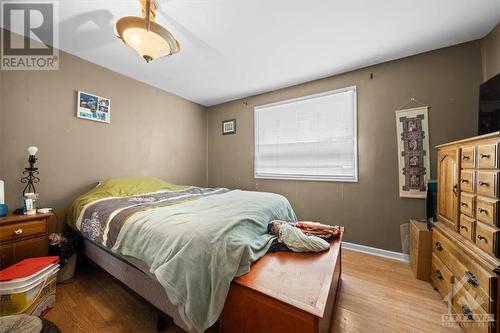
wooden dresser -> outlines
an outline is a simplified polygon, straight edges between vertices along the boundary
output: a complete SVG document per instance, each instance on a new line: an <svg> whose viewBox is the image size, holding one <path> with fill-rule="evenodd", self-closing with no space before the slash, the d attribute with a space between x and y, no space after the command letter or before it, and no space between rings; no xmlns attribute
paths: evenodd
<svg viewBox="0 0 500 333"><path fill-rule="evenodd" d="M452 315L446 318L462 323L463 328L469 332L500 332L498 319L500 315L498 277L500 273L499 231L500 221L499 217L500 179L500 131L490 134L453 142L438 146L438 220L433 231L433 248L431 268L431 280L435 287L449 303Z"/></svg>
<svg viewBox="0 0 500 333"><path fill-rule="evenodd" d="M40 256L44 256L48 254L48 219L54 215L50 214L38 214L30 216L22 215L9 215L0 219L0 269L4 268L27 258Z"/></svg>

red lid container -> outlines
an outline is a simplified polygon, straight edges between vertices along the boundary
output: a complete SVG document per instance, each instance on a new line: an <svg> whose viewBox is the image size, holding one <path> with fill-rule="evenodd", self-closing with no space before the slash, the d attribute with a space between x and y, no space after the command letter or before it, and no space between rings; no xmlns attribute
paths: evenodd
<svg viewBox="0 0 500 333"><path fill-rule="evenodd" d="M38 257L27 259L6 268L0 271L0 282L4 282L28 277L38 272L44 268L59 261L59 257L55 256L48 256L46 257Z"/></svg>

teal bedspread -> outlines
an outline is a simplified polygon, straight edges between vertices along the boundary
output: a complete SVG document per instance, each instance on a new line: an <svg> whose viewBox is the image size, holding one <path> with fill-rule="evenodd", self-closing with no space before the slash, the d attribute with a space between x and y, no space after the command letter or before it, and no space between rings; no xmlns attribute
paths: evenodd
<svg viewBox="0 0 500 333"><path fill-rule="evenodd" d="M232 279L249 271L251 263L264 256L274 237L266 233L267 224L272 220L296 221L296 217L287 199L278 194L235 190L216 195L205 196L171 205L136 212L128 218L123 225L113 246L112 250L123 255L131 256L146 262L159 281L164 287L172 303L178 305L180 314L184 321L196 331L202 332L215 323L221 313Z"/></svg>

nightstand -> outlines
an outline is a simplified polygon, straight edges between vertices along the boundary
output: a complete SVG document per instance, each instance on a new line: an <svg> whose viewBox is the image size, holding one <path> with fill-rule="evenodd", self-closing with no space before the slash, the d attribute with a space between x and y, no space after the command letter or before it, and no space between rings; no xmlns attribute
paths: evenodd
<svg viewBox="0 0 500 333"><path fill-rule="evenodd" d="M0 269L4 268L27 258L48 255L48 219L53 216L52 212L47 214L25 215L9 215L0 219Z"/></svg>

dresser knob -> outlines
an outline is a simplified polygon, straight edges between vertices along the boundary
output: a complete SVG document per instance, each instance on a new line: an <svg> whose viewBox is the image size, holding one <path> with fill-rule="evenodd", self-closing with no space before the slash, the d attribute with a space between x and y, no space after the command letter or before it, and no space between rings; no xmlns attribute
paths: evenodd
<svg viewBox="0 0 500 333"><path fill-rule="evenodd" d="M466 207L468 206L468 204L463 202L462 201L461 206Z"/></svg>
<svg viewBox="0 0 500 333"><path fill-rule="evenodd" d="M461 157L463 158L461 159L465 160L469 160L471 158L469 156L465 155Z"/></svg>
<svg viewBox="0 0 500 333"><path fill-rule="evenodd" d="M474 320L473 314L469 306L465 304L462 305L462 310L463 314L467 317L467 320Z"/></svg>
<svg viewBox="0 0 500 333"><path fill-rule="evenodd" d="M441 251L443 250L442 244L438 241L439 242L435 242L435 246L436 250Z"/></svg>
<svg viewBox="0 0 500 333"><path fill-rule="evenodd" d="M463 183L467 183L470 181L467 179L461 179L461 182Z"/></svg>
<svg viewBox="0 0 500 333"><path fill-rule="evenodd" d="M465 277L468 283L475 287L478 287L478 283L477 279L474 275L474 274L469 271L466 271L464 274Z"/></svg>
<svg viewBox="0 0 500 333"><path fill-rule="evenodd" d="M478 208L479 213L487 213L487 210L486 210L482 208Z"/></svg>
<svg viewBox="0 0 500 333"><path fill-rule="evenodd" d="M436 270L435 273L438 279L442 280L444 279L442 274L440 270Z"/></svg>
<svg viewBox="0 0 500 333"><path fill-rule="evenodd" d="M487 239L483 236L479 235L476 237L480 240L485 240Z"/></svg>
<svg viewBox="0 0 500 333"><path fill-rule="evenodd" d="M489 183L481 181L479 181L479 185L482 186L487 186L485 187L489 186Z"/></svg>
<svg viewBox="0 0 500 333"><path fill-rule="evenodd" d="M480 158L482 159L483 158L488 158L491 156L488 154L480 154Z"/></svg>
<svg viewBox="0 0 500 333"><path fill-rule="evenodd" d="M468 228L466 226L462 225L459 227L462 229L468 230Z"/></svg>
<svg viewBox="0 0 500 333"><path fill-rule="evenodd" d="M20 235L24 232L23 231L22 229L18 229L14 231L14 234L16 235Z"/></svg>

